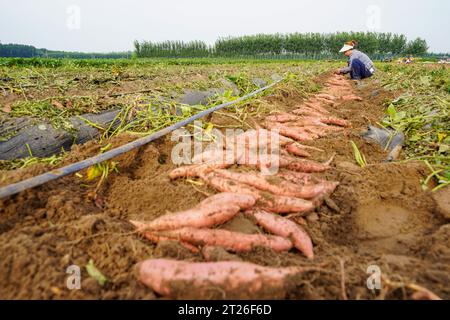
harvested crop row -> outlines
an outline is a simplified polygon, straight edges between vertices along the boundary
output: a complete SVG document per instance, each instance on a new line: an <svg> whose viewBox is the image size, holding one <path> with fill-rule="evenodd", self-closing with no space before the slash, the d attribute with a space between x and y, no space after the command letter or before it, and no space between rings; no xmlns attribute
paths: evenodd
<svg viewBox="0 0 450 320"><path fill-rule="evenodd" d="M243 240L239 245L229 241L230 231L205 229L219 225L231 219L241 210L253 207L268 211L265 216L263 212L256 216L262 221L270 221L271 213L291 213L304 214L311 211L322 202L324 197L332 193L338 184L337 182L314 181L308 173L328 170L332 159L324 164L285 155L272 155L266 159L252 158L248 153L253 149L262 147L268 150L272 142L279 141L287 148L283 151L298 156L311 156L303 149L314 148L293 143L291 139L285 138L283 134L296 138L292 131L308 139L314 139L331 131L341 130L340 128L330 127L326 123L348 126L345 120L328 117L328 111L315 102L304 108L308 113L322 116L300 116L286 113L268 117L267 128L281 130L281 135L275 132L263 129L252 130L237 136L226 139L224 149L208 150L193 158L198 164L175 169L170 174L171 179L182 177L199 177L209 186L222 193L207 199L194 208L181 212L167 215L146 223L132 221L140 232L146 234L148 238L158 241L158 239L176 239L192 245L209 245L223 247L231 251L250 250L258 243L280 251L278 246L260 237L256 240L244 240L245 236L239 235L233 238ZM259 173L243 173L224 170L234 164L253 166L261 169L275 166L292 170L269 180ZM272 218L276 226L270 226L266 223L260 222L270 232L287 236ZM285 122L290 124L302 121L303 127L289 127L275 121ZM331 96L321 95L319 98L335 101ZM311 250L302 248L306 256L311 256ZM285 221L285 227L290 226L289 230L293 229L293 225ZM243 202L236 202L241 197Z"/></svg>
<svg viewBox="0 0 450 320"><path fill-rule="evenodd" d="M283 268L267 268L243 262L240 256L232 254L249 252L258 247L265 247L277 252L287 251L295 247L309 259L314 257L313 243L306 231L298 224L277 214L293 213L297 215L306 215L322 204L340 183L315 179L311 173L328 171L333 158L323 163L296 157L311 157L311 151L324 152L320 149L300 144L294 141L311 141L335 132L340 132L352 125L346 120L332 117L330 113L323 105L330 107L349 97L335 95L331 93L319 93L291 113L280 113L266 117L263 129L252 130L234 137L226 137L224 145L214 150L208 150L194 157L194 165L177 168L170 173L170 178L197 177L211 188L221 193L206 199L192 209L160 217L150 222L132 222L145 237L154 242L167 239L176 240L194 252L200 252L206 261L228 260L220 262L194 263L166 260L147 260L137 265L139 279L159 294L173 298L193 297L200 298L211 297L210 287L214 287L226 298L267 298L284 297L286 288L291 282L286 281L287 277L294 276L307 270L299 267ZM214 228L233 218L242 211L269 234L248 234ZM230 169L234 164L262 169L274 168L279 171L275 175L267 176L257 172L238 172ZM266 156L262 157L257 153L261 149L266 151ZM279 150L273 147L273 143L284 148Z"/></svg>
<svg viewBox="0 0 450 320"><path fill-rule="evenodd" d="M270 155L266 155L266 157L258 158L258 154L249 154L248 156L244 156L239 159L234 159L236 164L256 167L261 169L274 168L286 168L290 170L309 173L316 172L323 172L330 169L330 164L333 158L323 164L312 160L300 159L294 157L283 155L279 156L275 154ZM199 177L207 175L210 172L216 169L220 169L227 168L233 165L235 163L227 163L223 164L213 163L206 163L204 164L183 166L172 170L169 174L170 179L174 180L179 178L188 177Z"/></svg>

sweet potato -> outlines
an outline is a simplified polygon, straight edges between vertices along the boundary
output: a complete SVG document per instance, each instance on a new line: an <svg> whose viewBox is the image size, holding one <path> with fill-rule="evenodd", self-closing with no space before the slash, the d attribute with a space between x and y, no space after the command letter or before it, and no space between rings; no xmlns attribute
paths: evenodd
<svg viewBox="0 0 450 320"><path fill-rule="evenodd" d="M306 200L292 197L273 195L261 198L257 203L257 207L261 208L270 212L283 214L284 213L307 213L314 210L315 206L313 202Z"/></svg>
<svg viewBox="0 0 450 320"><path fill-rule="evenodd" d="M303 108L296 109L292 111L293 114L301 116L316 117L322 117L325 115L311 108L307 107L301 107Z"/></svg>
<svg viewBox="0 0 450 320"><path fill-rule="evenodd" d="M236 193L253 196L257 201L261 196L256 189L236 181L218 176L214 174L208 174L203 176L202 175L202 179L211 187L221 192L227 192Z"/></svg>
<svg viewBox="0 0 450 320"><path fill-rule="evenodd" d="M275 195L290 197L296 197L306 199L311 199L322 193L327 192L329 186L326 181L315 185L298 185L282 180L276 184L266 181L271 177L266 177L257 173L240 173L227 170L216 170L213 172L222 177L233 180L237 182L249 185L263 191L266 191Z"/></svg>
<svg viewBox="0 0 450 320"><path fill-rule="evenodd" d="M329 100L334 101L337 99L335 96L329 94L321 93L319 94L317 94L316 97L317 97Z"/></svg>
<svg viewBox="0 0 450 320"><path fill-rule="evenodd" d="M302 185L297 185L287 181L280 182L279 187L285 190L285 196L291 196L304 199L311 199L321 194L331 194L339 183L337 182L324 180L314 184L310 182Z"/></svg>
<svg viewBox="0 0 450 320"><path fill-rule="evenodd" d="M172 181L179 178L198 177L211 171L216 168L226 168L230 166L229 164L195 164L197 165L192 165L184 166L177 168L173 170L169 173L169 177Z"/></svg>
<svg viewBox="0 0 450 320"><path fill-rule="evenodd" d="M248 150L244 152L240 153L239 157L237 159L236 164L242 165L262 167L278 167L279 157L280 152L284 149L278 149L278 146L274 146L275 149L271 150Z"/></svg>
<svg viewBox="0 0 450 320"><path fill-rule="evenodd" d="M257 223L261 226L267 231L271 233L291 240L296 248L300 251L304 253L307 258L312 259L314 255L313 252L313 247L311 239L304 229L302 228L294 222L282 217L260 210L258 211L253 211L252 215L256 220Z"/></svg>
<svg viewBox="0 0 450 320"><path fill-rule="evenodd" d="M253 206L256 201L254 197L245 194L225 193L220 193L206 199L194 208L184 211L164 215L152 221L144 223L135 221L129 221L137 227L139 231L151 231L177 229L184 227L194 227L198 228L207 227L212 227L216 225L222 224L231 219L242 209L247 209Z"/></svg>
<svg viewBox="0 0 450 320"><path fill-rule="evenodd" d="M322 193L310 200L314 205L316 207L317 207L321 206L326 199L331 195L339 184L339 182L328 182L328 185L326 190ZM331 199L327 200L330 201Z"/></svg>
<svg viewBox="0 0 450 320"><path fill-rule="evenodd" d="M266 161L259 161L255 163L243 161L239 161L238 164L251 166L255 166L260 169L265 168L273 167L282 168L286 168L292 171L296 171L309 173L318 172L323 172L329 169L332 159L324 163L319 163L311 160L295 158L290 156L282 155L278 156L274 155L271 157L273 158ZM234 191L217 189L223 192L236 192Z"/></svg>
<svg viewBox="0 0 450 320"><path fill-rule="evenodd" d="M314 268L294 267L280 268L264 267L251 263L234 261L216 262L190 262L162 259L150 259L136 264L137 277L140 281L160 295L175 299L253 299L284 299L288 288L295 285L291 279L295 276Z"/></svg>
<svg viewBox="0 0 450 320"><path fill-rule="evenodd" d="M324 202L327 195L325 194L321 194L319 195L314 198L310 200L312 202L316 208L321 206Z"/></svg>
<svg viewBox="0 0 450 320"><path fill-rule="evenodd" d="M280 167L288 169L294 171L298 171L308 173L319 172L323 172L330 169L330 164L333 158L329 160L325 163L319 163L314 161L303 159L292 159L288 157L284 156L280 156Z"/></svg>
<svg viewBox="0 0 450 320"><path fill-rule="evenodd" d="M293 171L299 171L308 173L317 172L322 172L327 170L330 168L329 164L331 163L332 159L325 163L320 163L313 161L304 159L300 159L283 155L281 156L275 155L268 156L267 159L254 159L242 158L237 161L238 164L251 166L255 166L261 169L273 167L278 168L287 168ZM191 166L177 168L169 174L172 179L179 177L188 176L201 177L213 187L222 192L242 193L234 190L240 190L233 187L234 183L225 185L219 180L215 179L211 181L204 177L210 177L209 173L216 168L221 169L228 166L224 166L198 165L201 167Z"/></svg>
<svg viewBox="0 0 450 320"><path fill-rule="evenodd" d="M311 141L320 138L320 135L315 133L311 132L311 130L306 130L306 126L307 127L312 125L305 125L299 126L295 125L295 123L287 123L289 126L289 130L296 130L297 133L300 134L306 135L310 138L307 140L303 140L306 141Z"/></svg>
<svg viewBox="0 0 450 320"><path fill-rule="evenodd" d="M278 132L271 130L259 129L257 130L252 130L237 136L228 137L225 143L226 149L221 152L208 152L193 158L197 161L207 160L210 163L218 163L225 162L224 166L236 163L243 164L248 164L252 161L256 164L261 154L266 154L277 153L280 147L294 142L292 139L282 136ZM221 156L220 153L224 153Z"/></svg>
<svg viewBox="0 0 450 320"><path fill-rule="evenodd" d="M291 127L296 126L304 127L302 126L324 126L329 124L346 127L350 127L352 125L347 121L342 119L330 117L303 117L300 120L293 122L286 123Z"/></svg>
<svg viewBox="0 0 450 320"><path fill-rule="evenodd" d="M213 172L222 177L232 180L236 181L237 183L241 183L249 185L258 189L271 192L273 185L269 183L269 182L265 180L264 176L259 175L256 173L243 173L235 172L227 170L216 170Z"/></svg>
<svg viewBox="0 0 450 320"><path fill-rule="evenodd" d="M262 153L278 152L279 147L293 142L292 140L282 136L274 131L270 131L270 135L266 136L258 135L255 139L251 139L251 137L239 138L234 143L228 139L226 150L206 152L201 155L194 157L193 161L198 162L203 161L208 164L216 164L226 166L230 166L233 164L238 163L239 159L246 158L257 158Z"/></svg>
<svg viewBox="0 0 450 320"><path fill-rule="evenodd" d="M320 118L320 122L327 124L335 125L345 127L351 127L351 126L350 122L342 119L336 118L326 117L324 118Z"/></svg>
<svg viewBox="0 0 450 320"><path fill-rule="evenodd" d="M336 181L322 181L323 186L324 184L324 188L323 192L320 193L323 194L327 196L331 195L335 190L340 183Z"/></svg>
<svg viewBox="0 0 450 320"><path fill-rule="evenodd" d="M239 206L243 210L247 209L251 207L256 203L254 197L248 195L237 193L232 193L224 192L209 197L203 200L199 205L200 208L210 207L212 205L218 206L231 205Z"/></svg>
<svg viewBox="0 0 450 320"><path fill-rule="evenodd" d="M347 101L362 101L364 100L360 97L354 94L349 94L351 95L346 95L341 97L342 100Z"/></svg>
<svg viewBox="0 0 450 320"><path fill-rule="evenodd" d="M296 156L303 157L311 157L311 154L300 147L299 145L295 144L290 144L286 146L286 150L290 153Z"/></svg>
<svg viewBox="0 0 450 320"><path fill-rule="evenodd" d="M287 137L291 138L297 141L310 141L315 139L316 137L313 136L305 132L300 128L294 127L289 126L278 123L274 123L266 122L265 125L267 128L275 130L279 130L280 134Z"/></svg>
<svg viewBox="0 0 450 320"><path fill-rule="evenodd" d="M181 229L153 232L154 235L161 236L171 239L175 239L195 245L203 246L205 245L222 247L227 250L235 252L249 252L258 247L266 247L278 252L287 251L292 248L292 242L289 240L281 237L258 234L248 234L220 229L209 229L187 228L183 228ZM147 235L148 231L144 234Z"/></svg>
<svg viewBox="0 0 450 320"><path fill-rule="evenodd" d="M294 122L289 122L284 125L288 126L290 128L298 128L296 129L303 131L301 132L306 132L303 127L308 126L326 126L326 124L322 123L318 117L303 117L299 120Z"/></svg>
<svg viewBox="0 0 450 320"><path fill-rule="evenodd" d="M235 149L242 144L248 144L250 148L260 147L264 147L268 145L272 141L277 141L281 147L289 143L292 143L292 140L280 135L276 132L271 130L261 129L256 130L249 130L239 135L226 138L225 145L226 149L234 148Z"/></svg>
<svg viewBox="0 0 450 320"><path fill-rule="evenodd" d="M314 147L307 145L302 144L295 142L293 143L291 143L298 147L302 149L309 150L311 150L319 152L324 152L324 150L319 148Z"/></svg>
<svg viewBox="0 0 450 320"><path fill-rule="evenodd" d="M319 102L322 102L328 105L333 106L336 104L335 102L330 100L318 97L315 97L311 100L313 101L315 100Z"/></svg>
<svg viewBox="0 0 450 320"><path fill-rule="evenodd" d="M289 156L294 155L290 153L285 149L281 149L280 151L280 155Z"/></svg>
<svg viewBox="0 0 450 320"><path fill-rule="evenodd" d="M315 102L306 102L305 105L306 106L315 110L318 112L325 114L329 114L330 112L326 109L319 104L321 103Z"/></svg>
<svg viewBox="0 0 450 320"><path fill-rule="evenodd" d="M300 172L292 171L282 171L277 174L277 176L282 178L293 183L301 185L305 185L313 183L316 179L312 177L313 176L309 173Z"/></svg>

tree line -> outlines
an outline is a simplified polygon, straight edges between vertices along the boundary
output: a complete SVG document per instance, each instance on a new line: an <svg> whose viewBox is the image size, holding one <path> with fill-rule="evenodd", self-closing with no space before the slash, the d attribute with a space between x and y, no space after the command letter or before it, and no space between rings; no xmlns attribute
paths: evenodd
<svg viewBox="0 0 450 320"><path fill-rule="evenodd" d="M358 42L357 48L371 55L383 56L388 55L404 55L411 54L417 56L426 55L428 48L427 42L420 38L410 41L403 34L364 32L339 32L326 34L318 33L263 34L219 38L212 47L201 41L165 41L161 42L141 41L135 41L133 56L144 58L160 57L165 58L222 57L283 57L296 56L319 59L324 58L334 58L339 57L338 52L344 42L354 40ZM132 52L94 53L56 51L44 49L39 49L33 46L17 44L0 44L0 57L17 57L28 58L37 57L85 59L108 58L115 59L132 57Z"/></svg>
<svg viewBox="0 0 450 320"><path fill-rule="evenodd" d="M39 49L35 47L30 45L14 44L0 44L0 57L8 57L31 58L36 58L40 57L51 58L61 58L84 59L94 59L107 58L111 59L130 58L133 52L124 52L102 53L88 53L78 52L58 51L43 49Z"/></svg>
<svg viewBox="0 0 450 320"><path fill-rule="evenodd" d="M153 43L155 42L146 41L140 42L136 41L134 42L135 52L138 57L202 57L207 57L211 55L211 49L205 42L201 41L191 41L187 42L181 41L168 41Z"/></svg>
<svg viewBox="0 0 450 320"><path fill-rule="evenodd" d="M420 56L426 53L428 49L427 42L423 39L418 38L409 42L405 35L388 33L360 32L341 32L328 34L314 33L268 34L249 35L237 37L219 38L212 47L201 41L193 41L189 42L177 41L152 42L150 41L134 42L136 57L210 57L267 56L290 55L298 55L315 58L336 57L344 42L354 40L358 42L358 49L369 54L389 55L411 54Z"/></svg>

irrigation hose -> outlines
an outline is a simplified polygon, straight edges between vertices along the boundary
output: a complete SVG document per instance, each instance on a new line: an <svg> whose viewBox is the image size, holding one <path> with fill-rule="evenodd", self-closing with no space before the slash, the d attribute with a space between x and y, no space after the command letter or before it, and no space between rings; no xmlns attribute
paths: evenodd
<svg viewBox="0 0 450 320"><path fill-rule="evenodd" d="M174 131L191 123L196 120L212 113L216 111L230 106L248 99L274 86L285 79L280 79L268 85L241 97L233 101L229 102L213 107L161 130L153 134L144 137L119 147L98 155L61 168L50 171L45 173L16 183L0 188L0 198L5 198L31 188L33 188L76 172L113 158L120 155L147 144Z"/></svg>

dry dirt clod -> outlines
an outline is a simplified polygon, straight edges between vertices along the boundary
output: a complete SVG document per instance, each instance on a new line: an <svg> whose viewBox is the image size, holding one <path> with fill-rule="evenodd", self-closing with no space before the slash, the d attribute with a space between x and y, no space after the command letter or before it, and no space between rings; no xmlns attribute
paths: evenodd
<svg viewBox="0 0 450 320"><path fill-rule="evenodd" d="M447 220L450 220L450 187L447 187L442 189L435 192L432 196L436 204L436 207L435 212Z"/></svg>
<svg viewBox="0 0 450 320"><path fill-rule="evenodd" d="M325 196L324 199L325 204L331 209L338 213L340 212L340 208L338 206L329 196Z"/></svg>
<svg viewBox="0 0 450 320"><path fill-rule="evenodd" d="M230 253L224 249L220 247L216 247L206 246L202 249L202 254L205 260L210 262L229 261L243 261L239 256Z"/></svg>
<svg viewBox="0 0 450 320"><path fill-rule="evenodd" d="M173 240L163 240L158 243L155 249L155 256L160 257L168 258L183 259L187 260L192 259L195 255L177 241Z"/></svg>
<svg viewBox="0 0 450 320"><path fill-rule="evenodd" d="M10 113L12 110L11 105L7 103L3 106L2 111L6 113Z"/></svg>
<svg viewBox="0 0 450 320"><path fill-rule="evenodd" d="M313 223L318 221L319 219L319 215L315 212L313 212L311 213L306 216L306 220Z"/></svg>

